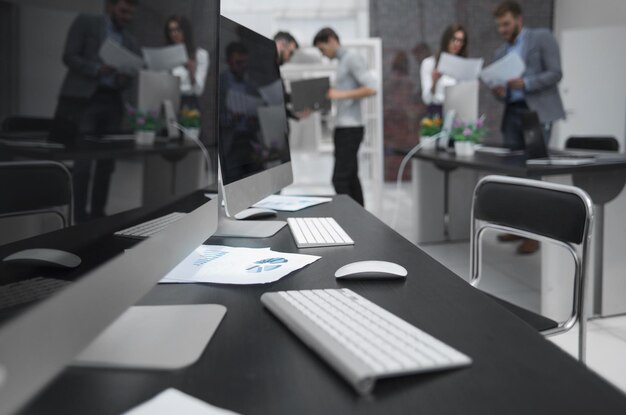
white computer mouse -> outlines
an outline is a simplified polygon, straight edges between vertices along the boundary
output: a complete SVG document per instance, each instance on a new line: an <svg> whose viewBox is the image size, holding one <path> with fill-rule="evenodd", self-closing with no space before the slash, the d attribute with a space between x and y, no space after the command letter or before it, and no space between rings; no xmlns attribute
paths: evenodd
<svg viewBox="0 0 626 415"><path fill-rule="evenodd" d="M335 273L335 277L338 279L392 279L405 278L408 273L405 268L395 263L386 261L373 261L360 261L347 264L338 269Z"/></svg>
<svg viewBox="0 0 626 415"><path fill-rule="evenodd" d="M80 265L81 261L80 257L69 252L55 249L39 248L41 249L30 249L19 251L4 258L3 262L21 264L26 266L60 268L74 268Z"/></svg>
<svg viewBox="0 0 626 415"><path fill-rule="evenodd" d="M271 209L261 208L257 208L251 207L240 212L234 216L235 219L240 220L251 220L264 218L276 216L276 211Z"/></svg>

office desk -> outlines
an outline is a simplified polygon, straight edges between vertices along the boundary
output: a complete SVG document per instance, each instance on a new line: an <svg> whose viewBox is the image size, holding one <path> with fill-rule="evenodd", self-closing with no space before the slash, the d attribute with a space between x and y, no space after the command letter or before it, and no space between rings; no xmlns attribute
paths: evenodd
<svg viewBox="0 0 626 415"><path fill-rule="evenodd" d="M623 277L622 252L606 254L604 247L622 246L626 241L622 235L626 229L618 228L625 218L621 215L618 222L613 221L609 226L621 230L609 229L612 235L605 237L604 217L606 204L616 199L623 189L626 182L626 157L616 158L615 153L604 154L608 159L591 164L566 166L548 165L527 165L525 155L501 156L476 152L475 156L459 157L449 153L432 150L423 150L415 154L412 165L413 201L416 235L416 242L422 243L469 239L471 203L473 190L481 174L499 174L572 184L585 190L590 196L594 204L593 250L590 257L592 265L593 315L605 315L626 312L626 304L621 300L626 293L626 282ZM542 265L546 275L553 275L559 271L559 260ZM562 296L557 303L544 300L544 304L558 304L549 311L554 312L560 309L560 305L570 300L569 296ZM551 250L553 257L557 251Z"/></svg>
<svg viewBox="0 0 626 415"><path fill-rule="evenodd" d="M142 304L220 303L228 308L225 318L199 361L187 369L169 372L68 368L25 409L22 413L117 414L150 398L166 388L174 387L213 404L245 414L485 414L626 413L626 396L570 357L479 291L475 290L439 263L403 238L345 196L339 196L332 202L300 211L297 216L334 216L355 241L355 246L307 249L299 252L321 255L321 259L304 269L269 285L239 286L186 284L157 286L143 299ZM348 287L469 355L475 360L471 367L460 370L390 379L379 382L370 398L360 397L322 360L301 342L262 306L259 298L265 291ZM380 259L398 262L409 270L406 281L337 282L333 276L335 270L346 263L364 259ZM254 247L269 246L278 251L298 252L287 227L268 240L210 238L209 243Z"/></svg>
<svg viewBox="0 0 626 415"><path fill-rule="evenodd" d="M191 139L162 141L157 140L153 145L143 146L138 146L132 141L123 141L112 139L126 136L113 136L111 140L101 142L85 139L75 146L62 148L54 148L30 146L19 146L19 140L10 140L16 145L10 145L0 142L0 156L6 160L51 160L61 162L71 167L76 161L85 163L90 161L111 159L116 161L124 161L130 168L130 173L125 171L119 176L119 180L129 181L129 177L137 177L138 186L132 190L134 194L142 194L143 204L159 204L161 200L153 200L154 195L163 192L155 192L150 189L166 187L171 189L171 194L175 195L184 194L198 187L197 183L217 182L215 178L206 178L207 171L203 156L198 145ZM189 157L195 157L194 162L189 162ZM211 162L216 162L216 155ZM0 138L5 134L0 132ZM187 157L184 163L180 162Z"/></svg>
<svg viewBox="0 0 626 415"><path fill-rule="evenodd" d="M137 146L133 140L120 140L100 141L84 139L77 146L57 148L30 146L19 146L19 139L12 139L10 144L0 142L0 152L5 156L17 158L53 160L57 161L105 159L127 157L152 155L156 154L164 156L176 156L199 151L197 144L190 139L162 141L157 140L153 145L143 146ZM6 133L0 133L0 139Z"/></svg>

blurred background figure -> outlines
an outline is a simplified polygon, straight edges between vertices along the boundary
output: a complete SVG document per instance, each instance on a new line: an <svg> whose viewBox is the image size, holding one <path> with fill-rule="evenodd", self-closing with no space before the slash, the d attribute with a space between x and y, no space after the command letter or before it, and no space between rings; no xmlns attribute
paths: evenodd
<svg viewBox="0 0 626 415"><path fill-rule="evenodd" d="M77 125L80 137L89 135L96 139L108 134L119 133L124 119L124 102L133 100L127 95L132 91L135 78L134 74L124 73L103 62L99 55L100 47L108 38L141 57L141 53L138 43L128 28L135 14L138 0L107 0L105 15L95 15L81 14L76 17L69 30L66 40L62 58L67 70L61 89L54 118L69 120ZM87 216L99 217L104 215L111 175L114 169L114 161L112 159L94 160L76 160L72 170L73 174L75 198L75 219L82 222ZM95 163L89 213L87 206L92 163Z"/></svg>
<svg viewBox="0 0 626 415"><path fill-rule="evenodd" d="M206 78L209 67L209 56L207 51L201 47L197 47L194 41L193 31L188 19L184 16L174 15L167 20L165 30L165 34L168 44L184 44L188 55L188 60L186 64L175 68L170 72L175 76L180 78L181 96L181 108L199 108L198 98L204 92Z"/></svg>
<svg viewBox="0 0 626 415"><path fill-rule="evenodd" d="M466 31L462 25L456 23L447 27L442 35L439 53L435 56L431 56L423 60L421 66L420 75L422 88L422 100L428 107L429 116L438 115L442 116L442 111L445 94L445 87L454 85L458 82L453 78L443 74L436 70L442 51L456 56L467 57L468 36Z"/></svg>
<svg viewBox="0 0 626 415"><path fill-rule="evenodd" d="M278 55L278 64L282 65L288 62L293 56L296 50L299 49L299 45L295 38L288 32L284 31L280 31L274 36L274 40L276 43Z"/></svg>

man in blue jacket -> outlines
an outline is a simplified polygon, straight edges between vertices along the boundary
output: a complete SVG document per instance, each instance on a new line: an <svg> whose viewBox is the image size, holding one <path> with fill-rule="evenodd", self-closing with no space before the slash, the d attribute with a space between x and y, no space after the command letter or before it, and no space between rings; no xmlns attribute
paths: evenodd
<svg viewBox="0 0 626 415"><path fill-rule="evenodd" d="M516 1L505 1L495 9L494 14L498 31L505 41L496 51L494 57L497 60L509 53L518 53L524 62L526 69L520 78L509 80L506 86L497 86L492 91L497 98L506 104L501 127L504 146L515 150L524 148L524 143L522 117L525 112L536 111L543 126L544 138L547 143L550 138L553 122L566 117L558 88L562 75L559 46L553 34L547 29L532 29L524 27L522 9ZM516 251L522 254L529 254L537 251L540 242L524 238ZM513 235L503 234L497 238L503 242L522 239Z"/></svg>
<svg viewBox="0 0 626 415"><path fill-rule="evenodd" d="M496 51L494 57L497 60L509 53L518 53L524 62L526 69L520 78L509 80L506 86L497 86L492 91L494 95L505 103L505 110L501 127L505 146L514 149L524 149L522 119L522 114L530 110L538 113L540 120L544 127L544 140L549 141L553 122L566 117L559 92L557 87L562 77L560 54L559 47L555 38L549 30L541 28L533 29L524 27L522 10L518 3L513 1L505 1L495 9L494 14L498 31L505 41Z"/></svg>

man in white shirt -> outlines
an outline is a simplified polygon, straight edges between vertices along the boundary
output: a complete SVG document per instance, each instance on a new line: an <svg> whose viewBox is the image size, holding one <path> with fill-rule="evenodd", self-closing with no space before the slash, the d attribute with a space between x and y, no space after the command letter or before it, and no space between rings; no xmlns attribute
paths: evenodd
<svg viewBox="0 0 626 415"><path fill-rule="evenodd" d="M321 52L325 56L330 59L338 59L337 73L334 88L329 89L328 98L336 102L337 110L334 133L335 161L332 181L337 194L347 194L360 204L364 205L363 193L358 176L358 150L364 135L364 126L361 110L361 100L376 94L376 81L368 71L365 60L358 52L341 47L338 36L332 28L324 28L316 34L313 43Z"/></svg>

